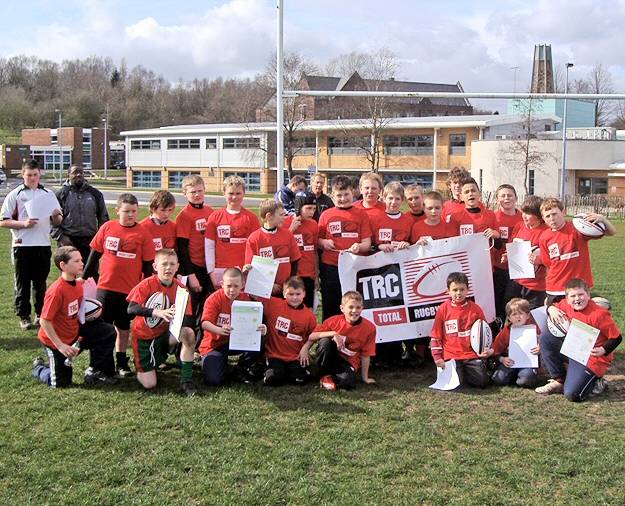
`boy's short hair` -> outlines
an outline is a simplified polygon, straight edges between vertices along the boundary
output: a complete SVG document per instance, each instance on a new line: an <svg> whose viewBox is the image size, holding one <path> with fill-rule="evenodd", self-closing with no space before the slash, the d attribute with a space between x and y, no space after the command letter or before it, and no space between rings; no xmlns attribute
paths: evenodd
<svg viewBox="0 0 625 506"><path fill-rule="evenodd" d="M568 290L573 289L582 289L589 294L590 294L590 288L587 282L579 278L571 278L567 283L565 287L565 294Z"/></svg>
<svg viewBox="0 0 625 506"><path fill-rule="evenodd" d="M225 269L223 273L223 277L227 276L234 277L238 277L242 279L243 275L242 270L236 267L229 267Z"/></svg>
<svg viewBox="0 0 625 506"><path fill-rule="evenodd" d="M400 195L403 200L405 197L405 192L402 184L396 181L387 183L384 187L383 192L383 198L390 194L396 194Z"/></svg>
<svg viewBox="0 0 625 506"><path fill-rule="evenodd" d="M297 290L301 289L305 291L305 286L304 282L300 277L296 276L290 276L283 284L283 290L287 290L285 289L290 288L296 290Z"/></svg>
<svg viewBox="0 0 625 506"><path fill-rule="evenodd" d="M78 252L79 250L73 246L60 246L56 251L53 258L54 263L57 268L61 270L60 266L61 262L66 263L70 260L73 252Z"/></svg>
<svg viewBox="0 0 625 506"><path fill-rule="evenodd" d="M28 159L23 162L21 168L22 173L26 170L40 170L40 167L38 162L34 159Z"/></svg>
<svg viewBox="0 0 625 506"><path fill-rule="evenodd" d="M158 258L165 257L174 256L177 260L178 258L177 252L174 249L170 248L164 248L157 250L155 253L155 257L154 262L156 262Z"/></svg>
<svg viewBox="0 0 625 506"><path fill-rule="evenodd" d="M348 176L351 182L351 186L354 191L359 191L359 188L360 176Z"/></svg>
<svg viewBox="0 0 625 506"><path fill-rule="evenodd" d="M153 195L150 201L149 206L150 211L154 211L160 207L165 209L176 205L175 198L173 194L166 190L157 190Z"/></svg>
<svg viewBox="0 0 625 506"><path fill-rule="evenodd" d="M341 305L342 305L346 304L349 300L353 300L362 305L363 303L363 298L361 294L359 292L355 291L348 291L342 296L341 301Z"/></svg>
<svg viewBox="0 0 625 506"><path fill-rule="evenodd" d="M529 314L530 312L530 303L525 299L516 297L507 302L505 308L505 312L508 317L515 312L519 312Z"/></svg>
<svg viewBox="0 0 625 506"><path fill-rule="evenodd" d="M452 183L455 183L467 178L470 177L470 173L463 167L456 166L451 169L448 174L446 182L447 186L450 187Z"/></svg>
<svg viewBox="0 0 625 506"><path fill-rule="evenodd" d="M245 181L243 178L237 175L230 175L224 179L222 186L222 191L226 191L227 188L233 186L238 187L242 187L244 192L246 188Z"/></svg>
<svg viewBox="0 0 625 506"><path fill-rule="evenodd" d="M288 184L289 186L303 184L301 183L306 184L306 179L304 176L300 175L295 175L290 179Z"/></svg>
<svg viewBox="0 0 625 506"><path fill-rule="evenodd" d="M185 176L182 181L182 188L184 192L188 187L199 185L206 186L202 177L196 174L191 174L186 176Z"/></svg>
<svg viewBox="0 0 625 506"><path fill-rule="evenodd" d="M347 176L340 175L333 177L331 184L331 192L348 190L353 188L351 178Z"/></svg>
<svg viewBox="0 0 625 506"><path fill-rule="evenodd" d="M460 180L460 182L461 188L466 185L469 184L475 185L479 192L480 188L477 182L473 177L469 176Z"/></svg>
<svg viewBox="0 0 625 506"><path fill-rule="evenodd" d="M437 191L427 191L423 196L423 200L436 200L442 203L444 202L444 200L441 194Z"/></svg>
<svg viewBox="0 0 625 506"><path fill-rule="evenodd" d="M541 214L546 211L556 208L561 209L559 210L564 211L564 206L562 202L558 198L554 197L548 197L543 200L540 206L540 210Z"/></svg>
<svg viewBox="0 0 625 506"><path fill-rule="evenodd" d="M405 193L409 192L410 191L418 191L423 194L423 188L421 185L414 183L411 184L405 187L404 192Z"/></svg>
<svg viewBox="0 0 625 506"><path fill-rule="evenodd" d="M521 211L526 214L532 215L542 220L541 207L543 200L540 196L532 195L526 197L520 207Z"/></svg>
<svg viewBox="0 0 625 506"><path fill-rule="evenodd" d="M377 182L380 189L384 187L383 179L378 173L374 172L368 172L363 174L362 174L359 181L359 187L360 187L367 181L373 181Z"/></svg>
<svg viewBox="0 0 625 506"><path fill-rule="evenodd" d="M130 193L123 193L118 196L116 207L119 208L124 204L137 205L138 207L138 201L136 197L132 194Z"/></svg>
<svg viewBox="0 0 625 506"><path fill-rule="evenodd" d="M260 203L259 210L260 217L264 220L267 213L275 214L277 210L284 208L283 204L273 199L266 199Z"/></svg>
<svg viewBox="0 0 625 506"><path fill-rule="evenodd" d="M467 275L462 272L453 272L448 275L446 282L447 284L447 288L451 287L451 283L464 284L468 289L469 281Z"/></svg>
<svg viewBox="0 0 625 506"><path fill-rule="evenodd" d="M325 182L326 177L324 174L317 172L311 178L311 183L316 180L319 179L323 179Z"/></svg>
<svg viewBox="0 0 625 506"><path fill-rule="evenodd" d="M497 196L500 190L506 189L511 190L514 194L515 197L517 197L517 193L515 187L510 184L506 184L508 183L500 185L496 190L495 195L496 196Z"/></svg>

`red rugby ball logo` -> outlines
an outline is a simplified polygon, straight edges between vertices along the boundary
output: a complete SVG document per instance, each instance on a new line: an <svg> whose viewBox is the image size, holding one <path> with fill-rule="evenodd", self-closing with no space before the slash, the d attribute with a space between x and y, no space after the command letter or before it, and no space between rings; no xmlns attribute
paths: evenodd
<svg viewBox="0 0 625 506"><path fill-rule="evenodd" d="M411 287L415 295L421 297L434 297L443 295L447 293L447 276L453 272L462 272L462 266L460 262L454 259L446 259L444 260L433 260L429 262L417 273L417 277Z"/></svg>

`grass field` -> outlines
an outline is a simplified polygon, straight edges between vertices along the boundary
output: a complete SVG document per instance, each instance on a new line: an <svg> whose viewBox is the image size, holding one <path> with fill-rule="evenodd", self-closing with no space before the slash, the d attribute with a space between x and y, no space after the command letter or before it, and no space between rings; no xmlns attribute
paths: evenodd
<svg viewBox="0 0 625 506"><path fill-rule="evenodd" d="M607 377L611 384L608 393L581 405L568 402L561 396L544 397L514 388L493 388L453 393L434 392L426 388L434 379L433 367L416 371L372 372L380 385L333 393L322 391L314 385L301 388L231 385L220 388L203 388L194 399L177 395L178 370L160 375L157 394L144 394L134 379L103 390L82 387L83 355L77 361L74 389L55 391L36 384L29 374L32 358L40 353L35 331L19 332L12 310L12 268L10 264L8 232L0 232L0 292L4 294L0 312L0 403L3 412L0 428L0 504L458 504L625 504L624 474L625 364L621 350ZM621 295L625 282L625 268L621 262L625 227L621 222L618 236L592 243L597 293L612 299L616 321L625 328L625 306Z"/></svg>

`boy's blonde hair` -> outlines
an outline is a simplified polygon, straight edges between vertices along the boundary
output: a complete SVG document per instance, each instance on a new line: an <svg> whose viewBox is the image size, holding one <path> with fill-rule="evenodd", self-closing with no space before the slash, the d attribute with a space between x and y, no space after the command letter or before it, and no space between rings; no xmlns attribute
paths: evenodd
<svg viewBox="0 0 625 506"><path fill-rule="evenodd" d="M397 194L401 196L402 200L405 198L405 192L403 187L400 182L393 181L385 185L383 191L383 198L390 194Z"/></svg>
<svg viewBox="0 0 625 506"><path fill-rule="evenodd" d="M541 214L546 211L556 208L561 209L559 210L564 211L564 206L562 202L558 198L552 197L548 197L543 200L540 207Z"/></svg>
<svg viewBox="0 0 625 506"><path fill-rule="evenodd" d="M590 288L587 282L579 278L573 278L568 281L565 287L565 293L572 289L583 289L586 293L590 294Z"/></svg>
<svg viewBox="0 0 625 506"><path fill-rule="evenodd" d="M242 279L243 278L243 274L241 270L239 268L235 267L229 267L225 269L223 273L223 277L229 276L230 277L238 277Z"/></svg>
<svg viewBox="0 0 625 506"><path fill-rule="evenodd" d="M238 187L242 187L244 192L246 188L245 181L243 178L237 175L232 175L225 178L223 182L222 189L225 192L227 188L233 186Z"/></svg>
<svg viewBox="0 0 625 506"><path fill-rule="evenodd" d="M458 182L471 176L470 174L465 168L456 166L449 171L446 183L448 187L451 187L451 184Z"/></svg>
<svg viewBox="0 0 625 506"><path fill-rule="evenodd" d="M275 214L279 209L283 209L284 207L282 203L277 201L273 199L267 199L262 201L259 207L260 217L263 221L268 213Z"/></svg>
<svg viewBox="0 0 625 506"><path fill-rule="evenodd" d="M442 203L443 203L444 200L442 196L439 192L435 191L429 191L423 195L423 201L428 200L436 200Z"/></svg>
<svg viewBox="0 0 625 506"><path fill-rule="evenodd" d="M382 189L384 186L382 177L377 173L373 172L367 172L369 173L364 173L360 178L359 183L359 187L362 187L363 183L367 181L374 181L378 183L380 189Z"/></svg>
<svg viewBox="0 0 625 506"><path fill-rule="evenodd" d="M413 191L417 191L423 194L423 188L421 185L414 183L411 184L405 187L404 192L407 193Z"/></svg>
<svg viewBox="0 0 625 506"><path fill-rule="evenodd" d="M358 303L363 304L363 298L361 294L359 292L355 291L348 291L342 296L341 301L341 305L345 305L348 301L352 300L357 302Z"/></svg>
<svg viewBox="0 0 625 506"><path fill-rule="evenodd" d="M289 288L296 290L305 290L305 286L304 282L301 277L295 276L291 276L293 277L289 277L284 283L283 286L283 290L285 290Z"/></svg>
<svg viewBox="0 0 625 506"><path fill-rule="evenodd" d="M182 188L184 192L188 187L199 185L206 186L202 177L196 174L191 174L186 176L185 176L182 181Z"/></svg>
<svg viewBox="0 0 625 506"><path fill-rule="evenodd" d="M506 304L505 308L506 316L510 316L511 314L519 312L527 314L531 313L530 312L530 306L529 302L525 299L521 298L513 298Z"/></svg>

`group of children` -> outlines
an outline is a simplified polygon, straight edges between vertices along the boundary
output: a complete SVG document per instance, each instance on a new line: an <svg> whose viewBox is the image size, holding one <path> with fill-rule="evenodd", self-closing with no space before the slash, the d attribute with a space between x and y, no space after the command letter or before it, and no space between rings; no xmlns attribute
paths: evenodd
<svg viewBox="0 0 625 506"><path fill-rule="evenodd" d="M91 243L91 252L83 269L81 255L72 247L58 248L54 261L63 274L47 291L39 334L48 356L48 366L37 358L33 374L54 387L71 383L71 359L83 348L90 350L89 381L107 383L133 374L125 354L131 339L137 378L146 390L154 388L170 351L175 348L181 369L181 390L193 395L192 367L196 351L200 354L203 380L217 386L227 379L229 355L238 354L237 375L246 382L262 379L266 385L301 384L310 380L311 349L316 343L315 360L323 389L349 388L354 385L359 371L364 383L375 383L369 375L372 356L390 365L409 357L425 360L427 347L405 335L406 341L375 346L375 326L361 316L364 301L358 292L342 293L338 272L338 260L341 250L360 255L388 252L459 235L484 234L491 242L497 321L491 324L498 333L493 346L478 356L469 345L471 324L485 317L479 305L467 299L468 281L464 273L452 273L447 281L450 299L438 308L431 335L431 355L437 367L454 358L461 382L482 388L489 383L537 386L537 370L515 369L507 353L511 327L533 322L529 311L546 303L554 317L569 313L601 330L591 362L582 368L585 376L569 363L567 371L553 336L540 335L540 346L531 351L540 355L552 381L537 390L543 393L563 392L573 401L585 398L605 372L621 336L608 311L589 300L592 277L587 239L565 220L561 201L529 196L518 210L515 188L503 184L496 192L498 210L492 211L481 202L479 186L464 169L453 169L447 182L453 198L447 201L436 191L423 192L417 184L405 188L395 181L385 185L377 172L362 175L358 189L363 199L355 200L352 178L336 175L330 187L334 207L325 209L319 216L315 193L303 190L293 199L293 213L287 216L283 203L271 199L261 203L258 216L243 207L246 183L235 175L224 179L225 208L215 211L204 203L204 181L193 174L182 180L187 204L172 222L175 200L168 191L156 191L150 203L150 217L137 223L138 201L130 194L121 194L116 209L119 220L104 223ZM280 264L270 299L263 299L262 347L260 353L229 350L231 303L251 299L243 290L253 255L275 259ZM509 280L504 243L516 240L531 240L535 278ZM82 296L82 278L97 278L97 298L103 306L101 318L79 325L77 318ZM176 289L186 286L191 294L180 334L172 337L168 327L175 314ZM589 215L587 219L604 225L607 236L616 233L613 225L602 215ZM318 324L312 309L317 288L321 291L322 323ZM492 357L499 361L492 375L486 362ZM87 327L95 322L100 328L97 340ZM113 335L116 368L112 360ZM409 211L400 211L405 201Z"/></svg>

